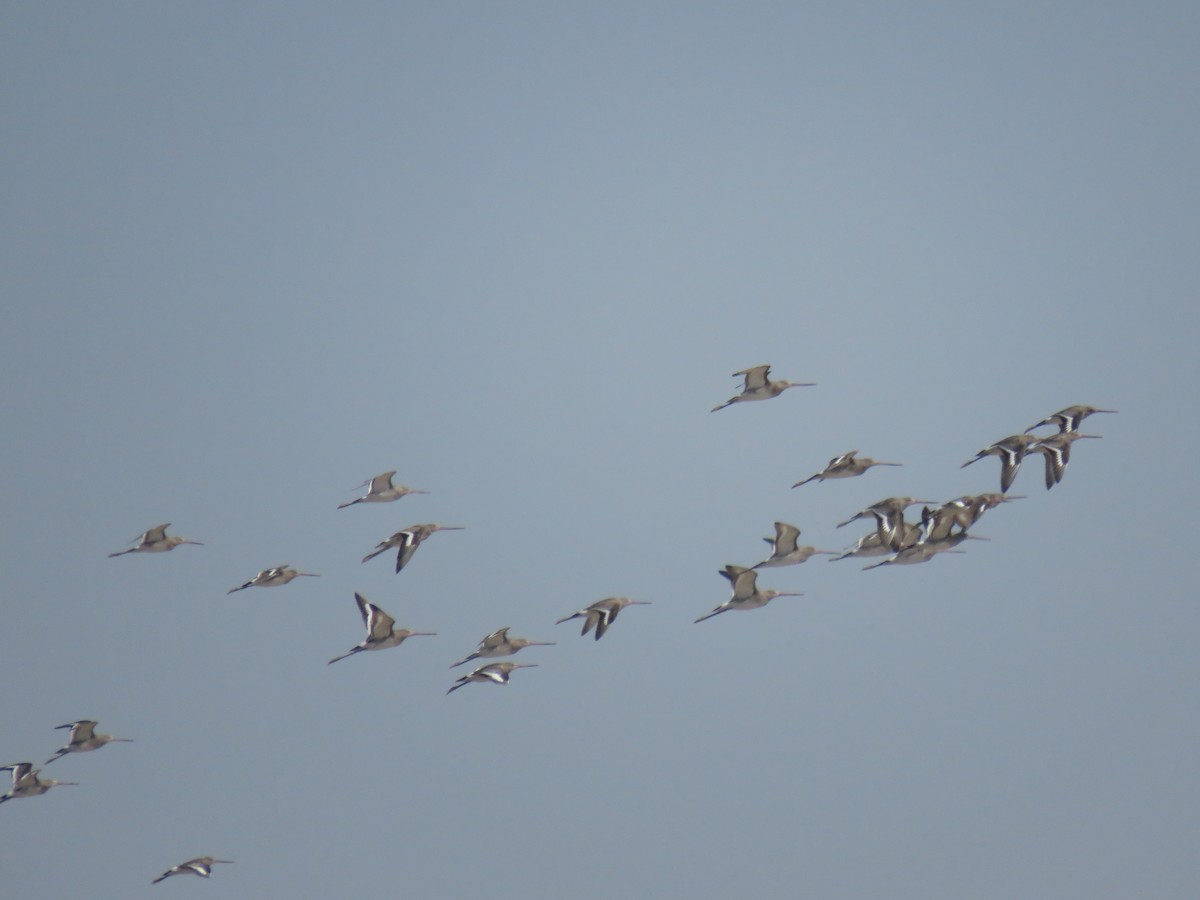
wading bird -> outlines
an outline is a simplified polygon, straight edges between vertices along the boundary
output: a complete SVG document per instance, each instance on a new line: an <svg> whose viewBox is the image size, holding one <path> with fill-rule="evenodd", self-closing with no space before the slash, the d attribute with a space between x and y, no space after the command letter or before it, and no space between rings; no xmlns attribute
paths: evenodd
<svg viewBox="0 0 1200 900"><path fill-rule="evenodd" d="M1001 461L1001 492L1006 493L1011 486L1024 457L1032 445L1039 440L1036 436L1028 434L1017 434L1005 438L979 451L975 457L962 464L961 469L990 455L1000 456Z"/></svg>
<svg viewBox="0 0 1200 900"><path fill-rule="evenodd" d="M1060 433L1067 433L1077 431L1082 421L1089 416L1096 413L1116 413L1116 410L1102 409L1087 405L1074 405L1063 409L1049 416L1026 430L1026 434L1041 426L1050 425L1057 427Z"/></svg>
<svg viewBox="0 0 1200 900"><path fill-rule="evenodd" d="M786 380L772 381L768 378L770 365L762 365L733 373L733 377L744 377L744 384L742 393L715 407L710 411L714 412L739 402L762 400L776 397L788 388L802 386L814 386L816 383L794 383Z"/></svg>
<svg viewBox="0 0 1200 900"><path fill-rule="evenodd" d="M401 485L394 485L392 480L397 470L392 470L376 476L368 481L362 483L357 487L368 487L367 493L361 497L341 504L336 508L341 509L363 502L389 502L397 500L410 494L427 494L428 491L416 489Z"/></svg>
<svg viewBox="0 0 1200 900"><path fill-rule="evenodd" d="M374 550L362 559L363 563L394 547L398 549L395 570L398 574L410 560L420 544L435 532L446 530L462 530L463 526L444 526L431 523L411 526L395 533L390 537L379 543Z"/></svg>
<svg viewBox="0 0 1200 900"><path fill-rule="evenodd" d="M581 631L581 635L586 635L594 626L595 630L594 639L598 641L615 620L621 609L629 605L650 605L650 601L642 601L632 600L626 597L610 597L595 602L573 614L557 620L555 624L560 624L576 618L584 618L584 624Z"/></svg>
<svg viewBox="0 0 1200 900"><path fill-rule="evenodd" d="M1030 448L1030 452L1041 452L1045 459L1045 485L1048 490L1061 481L1069 461L1071 446L1075 440L1088 438L1097 439L1102 436L1081 434L1077 432L1061 432L1050 437L1044 438Z"/></svg>
<svg viewBox="0 0 1200 900"><path fill-rule="evenodd" d="M479 667L470 673L459 678L448 690L448 694L472 682L489 682L503 685L509 682L511 673L516 669L528 667L537 667L537 664L521 664L509 662L487 664Z"/></svg>
<svg viewBox="0 0 1200 900"><path fill-rule="evenodd" d="M757 572L751 569L728 564L719 574L730 581L732 586L732 594L729 600L694 621L698 623L726 611L758 609L765 606L774 598L785 596L802 596L802 593L782 592L769 589L760 591L756 585Z"/></svg>
<svg viewBox="0 0 1200 900"><path fill-rule="evenodd" d="M78 783L53 779L39 779L40 769L33 769L32 764L28 762L0 766L0 771L11 770L12 774L12 787L8 793L0 797L0 804L12 799L37 796L45 793L53 787L61 785L78 785Z"/></svg>
<svg viewBox="0 0 1200 900"><path fill-rule="evenodd" d="M883 561L863 567L864 571L887 565L901 565L927 562L939 553L961 553L965 551L954 549L958 544L967 539L978 540L989 540L986 538L973 536L963 532L958 532L953 535L936 541L922 541L902 549L898 551Z"/></svg>
<svg viewBox="0 0 1200 900"><path fill-rule="evenodd" d="M858 450L852 450L830 460L825 469L791 486L795 488L815 480L819 481L860 476L873 466L900 466L900 463L877 461L867 457L857 458Z"/></svg>
<svg viewBox="0 0 1200 900"><path fill-rule="evenodd" d="M395 621L380 608L366 600L361 594L354 593L367 634L367 638L347 653L329 660L328 665L359 652L380 650L398 646L411 636L433 636L437 633L416 632L406 628L395 628Z"/></svg>
<svg viewBox="0 0 1200 900"><path fill-rule="evenodd" d="M889 546L882 541L878 528L858 539L854 546L831 558L830 561L836 561L851 557L870 557L886 555L893 552ZM903 528L900 535L901 548L915 544L920 538L921 527L913 523L903 522Z"/></svg>
<svg viewBox="0 0 1200 900"><path fill-rule="evenodd" d="M858 519L871 516L876 519L878 532L881 545L889 547L894 551L902 549L907 531L903 513L907 507L919 503L929 503L936 502L904 496L886 498L862 510L836 526L840 528Z"/></svg>
<svg viewBox="0 0 1200 900"><path fill-rule="evenodd" d="M203 545L202 542L187 540L177 536L166 536L165 531L171 523L164 523L148 530L139 537L134 539L137 545L128 549L108 554L110 558L131 553L144 552L167 552L183 544Z"/></svg>
<svg viewBox="0 0 1200 900"><path fill-rule="evenodd" d="M540 642L518 637L512 638L508 637L509 627L505 627L486 636L479 644L475 651L465 658L451 665L450 669L456 667L478 658L487 658L507 656L513 655L528 646L541 646L554 645L554 642Z"/></svg>
<svg viewBox="0 0 1200 900"><path fill-rule="evenodd" d="M239 586L229 590L226 594L229 594L252 587L268 587L279 586L287 584L297 577L320 577L314 573L304 573L285 565L284 566L269 568L258 573L254 578Z"/></svg>
<svg viewBox="0 0 1200 900"><path fill-rule="evenodd" d="M69 753L92 751L112 742L132 742L132 739L117 738L110 735L95 733L94 729L98 723L93 720L81 720L56 727L56 730L70 728L69 738L66 745L58 750L45 764L46 765Z"/></svg>
<svg viewBox="0 0 1200 900"><path fill-rule="evenodd" d="M1008 495L1000 493L983 493L976 495L965 495L943 504L942 509L952 514L954 523L964 531L971 527L985 512L1003 503L1020 499L1025 499L1025 495Z"/></svg>
<svg viewBox="0 0 1200 900"><path fill-rule="evenodd" d="M210 877L213 865L219 863L229 864L234 861L217 859L210 856L206 856L193 859L175 866L153 880L152 883L157 883L171 876L187 874L191 874L206 878Z"/></svg>
<svg viewBox="0 0 1200 900"><path fill-rule="evenodd" d="M753 568L789 566L804 563L814 555L837 555L832 551L819 550L812 546L797 546L800 529L787 523L776 521L774 525L775 529L775 537L762 539L773 546L772 555L767 559L756 564Z"/></svg>

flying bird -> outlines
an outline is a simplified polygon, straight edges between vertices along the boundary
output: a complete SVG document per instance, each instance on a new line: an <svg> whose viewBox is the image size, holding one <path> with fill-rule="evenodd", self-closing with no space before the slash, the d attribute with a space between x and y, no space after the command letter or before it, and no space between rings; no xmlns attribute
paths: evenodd
<svg viewBox="0 0 1200 900"><path fill-rule="evenodd" d="M478 658L487 658L507 656L513 655L528 646L540 646L553 645L555 642L540 642L518 637L508 637L509 627L504 627L486 636L479 644L475 651L463 659L451 665L451 669Z"/></svg>
<svg viewBox="0 0 1200 900"><path fill-rule="evenodd" d="M284 566L270 568L259 572L255 577L237 587L230 589L226 594L231 594L252 587L269 587L285 585L298 577L320 577L313 573L303 573L285 564Z"/></svg>
<svg viewBox="0 0 1200 900"><path fill-rule="evenodd" d="M773 552L769 558L756 564L753 568L789 566L804 563L814 555L836 555L833 551L819 550L812 546L797 546L800 529L787 523L778 521L774 523L775 531L775 538L764 538L765 542L772 544Z"/></svg>
<svg viewBox="0 0 1200 900"><path fill-rule="evenodd" d="M366 600L361 594L355 593L355 597L367 634L366 639L347 653L329 660L330 664L362 651L374 651L398 646L411 636L432 636L437 633L416 632L406 628L395 628L395 621L379 607Z"/></svg>
<svg viewBox="0 0 1200 900"><path fill-rule="evenodd" d="M1061 481L1069 462L1071 445L1077 440L1088 438L1097 439L1102 436L1081 434L1077 432L1060 432L1050 437L1044 438L1030 448L1030 452L1041 452L1045 459L1045 484L1047 491Z"/></svg>
<svg viewBox="0 0 1200 900"><path fill-rule="evenodd" d="M796 383L784 380L772 381L768 378L770 365L761 365L733 373L733 377L744 377L744 384L742 393L715 407L710 411L714 412L739 402L762 400L776 397L788 388L802 386L814 386L816 383Z"/></svg>
<svg viewBox="0 0 1200 900"><path fill-rule="evenodd" d="M341 509L360 503L369 502L389 502L397 500L410 494L427 494L428 491L393 484L393 480L396 470L392 470L376 476L368 481L362 483L357 487L368 487L367 493L356 499L341 504L336 508Z"/></svg>
<svg viewBox="0 0 1200 900"><path fill-rule="evenodd" d="M69 738L67 744L58 750L45 764L45 766L69 753L91 751L102 747L111 742L132 742L132 739L119 738L104 734L97 734L94 730L98 723L93 720L81 720L55 727L58 729L70 729Z"/></svg>
<svg viewBox="0 0 1200 900"><path fill-rule="evenodd" d="M1084 419L1095 413L1116 413L1117 410L1103 409L1087 405L1073 405L1056 412L1027 429L1026 434L1041 426L1052 425L1058 428L1059 433L1065 433L1076 432Z"/></svg>
<svg viewBox="0 0 1200 900"><path fill-rule="evenodd" d="M801 593L775 591L771 589L761 590L756 586L757 571L734 565L727 565L719 574L729 580L732 586L732 594L729 600L696 619L695 624L727 611L759 609L765 606L773 599L784 596L802 596Z"/></svg>
<svg viewBox="0 0 1200 900"><path fill-rule="evenodd" d="M211 874L213 865L219 863L232 863L233 861L217 859L210 856L196 858L172 867L157 878L153 879L152 883L158 883L171 876L177 875L190 874L205 878L209 878Z"/></svg>
<svg viewBox="0 0 1200 900"><path fill-rule="evenodd" d="M1029 434L1016 434L1005 438L980 450L975 457L963 463L960 469L991 455L999 456L1001 460L1001 493L1007 493L1015 478L1024 457L1031 447L1040 438Z"/></svg>
<svg viewBox="0 0 1200 900"><path fill-rule="evenodd" d="M0 797L0 804L11 799L38 796L45 793L53 787L61 785L78 785L78 783L53 779L42 779L38 777L41 770L33 768L31 763L26 762L0 766L0 771L11 770L12 774L12 786L8 793Z"/></svg>
<svg viewBox="0 0 1200 900"><path fill-rule="evenodd" d="M501 662L488 664L478 667L470 673L457 679L447 692L448 694L472 682L489 682L504 685L509 682L511 673L516 669L528 667L537 667L537 664L522 664L511 662Z"/></svg>
<svg viewBox="0 0 1200 900"><path fill-rule="evenodd" d="M584 618L581 635L586 635L594 626L595 630L594 639L598 641L615 620L621 609L629 605L650 605L649 601L632 600L626 597L610 597L595 602L577 612L558 620L555 624L560 624L576 618Z"/></svg>
<svg viewBox="0 0 1200 900"><path fill-rule="evenodd" d="M793 489L814 480L819 481L860 476L873 466L901 466L901 463L877 461L867 457L857 457L858 450L852 450L830 460L824 470L792 485Z"/></svg>
<svg viewBox="0 0 1200 900"><path fill-rule="evenodd" d="M108 554L110 558L137 552L164 552L172 550L183 544L203 545L201 542L187 540L177 536L167 536L165 532L171 523L164 523L151 528L135 539L136 545L128 549Z"/></svg>
<svg viewBox="0 0 1200 900"><path fill-rule="evenodd" d="M929 503L936 502L905 496L886 498L864 509L836 526L840 528L858 519L870 516L876 518L880 544L889 547L894 551L900 550L904 543L907 530L903 511L909 506L919 503Z"/></svg>
<svg viewBox="0 0 1200 900"><path fill-rule="evenodd" d="M963 531L938 540L930 541L919 541L915 544L903 548L880 562L863 567L864 571L887 565L897 564L901 565L927 562L940 553L961 553L965 551L955 549L959 543L967 539L978 540L989 540L985 538L972 536Z"/></svg>
<svg viewBox="0 0 1200 900"><path fill-rule="evenodd" d="M446 530L462 530L463 526L444 526L431 523L411 526L395 533L390 537L379 543L372 552L362 558L363 563L394 547L398 549L395 570L398 574L411 559L418 546L435 532Z"/></svg>

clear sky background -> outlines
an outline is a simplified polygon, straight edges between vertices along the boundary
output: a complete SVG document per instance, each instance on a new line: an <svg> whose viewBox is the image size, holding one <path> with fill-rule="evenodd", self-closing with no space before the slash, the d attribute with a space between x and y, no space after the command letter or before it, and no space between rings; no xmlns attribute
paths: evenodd
<svg viewBox="0 0 1200 900"><path fill-rule="evenodd" d="M1200 879L1195 541L1200 234L1199 8L1193 3L105 3L12 2L4 15L0 488L0 762L45 761L65 738L54 726L85 716L132 742L63 758L44 774L81 783L0 807L0 892L6 897L461 897L1180 898ZM980 448L1074 402L1120 410L1090 419L1063 483L1047 493L1038 456L1017 477L1018 501L987 514L966 554L866 572L855 559L765 571L760 584L806 595L692 625L729 595L719 568L763 559L773 520L794 522L813 545L838 550L867 529L833 526L870 502L895 494L942 499L999 488L996 460L959 469ZM557 646L527 649L509 686L471 685L447 697L452 663L501 625ZM355 590L429 637L325 666L362 639ZM388 558L358 562L384 536L420 521L466 526L431 538L399 576ZM819 385L709 414L739 388L728 373L768 362L775 376ZM609 594L641 598L599 643L554 620ZM337 511L361 480L388 469L429 495ZM905 466L790 489L848 449ZM157 522L206 546L106 559ZM170 865L203 853L233 859L211 878L149 882ZM261 569L286 562L323 577L225 595Z"/></svg>

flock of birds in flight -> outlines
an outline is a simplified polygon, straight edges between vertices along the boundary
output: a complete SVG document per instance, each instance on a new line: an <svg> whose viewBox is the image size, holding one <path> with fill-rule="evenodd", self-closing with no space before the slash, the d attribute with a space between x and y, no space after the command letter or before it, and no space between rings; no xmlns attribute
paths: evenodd
<svg viewBox="0 0 1200 900"><path fill-rule="evenodd" d="M852 557L886 557L864 569L927 562L941 552L961 552L956 546L973 537L967 531L988 510L1022 496L1008 494L1024 458L1034 452L1043 454L1047 490L1061 481L1068 465L1071 447L1076 440L1100 436L1079 433L1081 422L1093 414L1117 411L1075 404L1050 415L1026 429L983 448L962 468L994 455L1001 460L1000 491L960 497L945 503L905 496L885 498L857 512L836 527L872 518L876 526L847 550L839 552L798 545L800 529L786 522L775 522L775 536L763 538L771 547L771 556L749 567L727 565L718 573L731 583L731 597L694 621L698 623L728 611L761 609L775 598L802 594L757 587L759 569L803 564L815 555L828 555L834 561ZM364 640L345 653L328 660L328 665L359 653L397 647L410 637L436 635L397 627L394 618L356 592L355 598L366 633ZM364 563L390 550L396 550L395 570L397 574L409 564L420 544L439 531L461 530L462 526L430 524L413 525L387 537L362 559ZM712 409L712 413L738 403L772 399L790 388L813 386L812 382L771 381L767 364L733 373L744 380L742 392ZM582 618L582 634L602 638L625 607L650 603L625 597L606 597L558 620L556 624ZM554 643L511 636L507 626L485 636L471 654L451 665L452 669L476 660L509 657L530 646L548 646ZM42 795L53 787L79 783L39 777L41 770L28 761L1 766L12 774L11 788L0 801ZM56 727L70 730L68 740L43 766L72 753L91 751L126 739L96 732L97 720L80 720ZM903 465L861 457L854 449L831 459L824 469L792 485L795 489L811 482L862 476L873 467ZM395 469L362 483L367 493L338 506L338 510L362 503L382 503L428 492L394 483ZM506 661L485 663L456 679L446 694L472 683L508 684L513 671L538 665ZM169 552L179 546L203 544L165 533L170 522L148 529L128 548L108 555ZM286 565L265 569L228 594L254 587L278 587L301 577L317 577ZM154 884L174 875L191 874L208 879L214 864L233 862L203 855L172 867L153 879ZM905 521L908 507L922 504L919 522ZM1037 434L1038 428L1056 428L1053 434Z"/></svg>

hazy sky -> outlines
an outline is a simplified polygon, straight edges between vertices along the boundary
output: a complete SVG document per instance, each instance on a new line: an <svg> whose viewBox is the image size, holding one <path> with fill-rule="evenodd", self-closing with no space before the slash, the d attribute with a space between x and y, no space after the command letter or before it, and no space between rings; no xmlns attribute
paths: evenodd
<svg viewBox="0 0 1200 900"><path fill-rule="evenodd" d="M31 900L71 897L772 898L1180 898L1196 892L1200 838L1194 533L1200 200L1195 3L442 3L12 2L3 26L1 457L0 762L45 761L66 737L53 726L84 717L133 742L58 760L44 774L81 783L0 806L0 895ZM889 494L945 499L999 488L996 460L959 468L982 447L1074 402L1120 410L1090 419L1063 483L1047 493L1037 457L1016 478L1016 501L985 515L966 554L865 572L857 559L764 571L759 584L806 595L692 624L730 594L719 568L764 559L774 520L792 522L819 548L847 547L867 528L835 524ZM511 683L445 693L478 640L503 625L556 646L524 650ZM325 666L363 638L354 591L431 637ZM818 383L770 401L708 412L739 389L730 373L767 362L776 377ZM388 557L358 562L381 538L421 521L465 526L430 538L399 576ZM555 620L610 594L640 598L598 643ZM855 479L789 487L848 449L904 464ZM360 481L387 469L430 494L339 510ZM205 546L107 559L156 522ZM171 865L205 853L236 861L211 877L149 882ZM322 577L226 595L261 569L286 562Z"/></svg>

